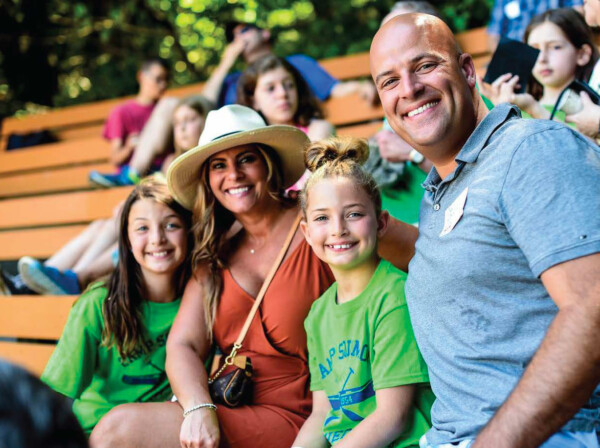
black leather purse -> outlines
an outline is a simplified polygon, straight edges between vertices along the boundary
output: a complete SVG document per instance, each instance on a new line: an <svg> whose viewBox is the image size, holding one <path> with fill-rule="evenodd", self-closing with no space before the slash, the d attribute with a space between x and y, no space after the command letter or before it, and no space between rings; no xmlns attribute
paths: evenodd
<svg viewBox="0 0 600 448"><path fill-rule="evenodd" d="M299 214L292 226L280 252L265 280L256 298L243 327L230 353L221 364L222 355L218 353L214 356L208 381L210 394L214 402L230 407L234 407L251 402L252 390L252 364L249 357L237 354L242 347L242 343L245 337L268 288L289 247L298 227L301 218Z"/></svg>

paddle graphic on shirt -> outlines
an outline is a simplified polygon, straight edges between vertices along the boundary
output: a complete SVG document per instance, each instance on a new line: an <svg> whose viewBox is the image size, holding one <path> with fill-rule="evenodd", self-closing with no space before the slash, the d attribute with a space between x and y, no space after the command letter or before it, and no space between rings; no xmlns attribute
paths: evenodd
<svg viewBox="0 0 600 448"><path fill-rule="evenodd" d="M333 410L337 410L341 409L342 413L351 420L358 422L365 418L346 408L347 407L359 403L375 395L372 379L362 386L346 389L346 386L350 378L355 372L350 366L349 372L343 385L342 388L338 394L328 396L331 405ZM325 427L330 420L337 418L333 416L325 421L324 425Z"/></svg>

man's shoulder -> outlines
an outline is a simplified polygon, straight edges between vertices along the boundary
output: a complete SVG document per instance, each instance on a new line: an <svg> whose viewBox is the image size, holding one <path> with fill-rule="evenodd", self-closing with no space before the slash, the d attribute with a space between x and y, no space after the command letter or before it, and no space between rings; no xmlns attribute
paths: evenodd
<svg viewBox="0 0 600 448"><path fill-rule="evenodd" d="M587 147L592 147L592 142L587 139L583 136L563 123L554 121L533 119L513 118L503 123L493 134L490 139L489 144L493 146L495 151L504 152L511 154L517 151L526 150L530 148L544 149L545 154L551 148L558 150L566 146Z"/></svg>

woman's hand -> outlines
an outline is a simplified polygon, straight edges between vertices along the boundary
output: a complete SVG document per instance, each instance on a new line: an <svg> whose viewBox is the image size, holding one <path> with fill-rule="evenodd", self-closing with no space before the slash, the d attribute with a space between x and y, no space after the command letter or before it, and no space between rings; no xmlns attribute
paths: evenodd
<svg viewBox="0 0 600 448"><path fill-rule="evenodd" d="M565 121L576 125L578 131L589 137L594 138L598 135L600 123L600 106L594 104L586 92L581 92L580 95L583 106L583 109L577 113L566 117Z"/></svg>
<svg viewBox="0 0 600 448"><path fill-rule="evenodd" d="M216 412L211 409L200 409L189 414L184 420L181 427L180 436L180 443L182 448L216 448L219 446L220 434L217 416Z"/></svg>

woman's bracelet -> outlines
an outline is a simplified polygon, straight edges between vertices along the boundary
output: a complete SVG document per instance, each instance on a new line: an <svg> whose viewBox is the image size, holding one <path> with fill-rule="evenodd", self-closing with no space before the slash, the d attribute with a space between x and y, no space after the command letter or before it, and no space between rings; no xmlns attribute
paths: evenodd
<svg viewBox="0 0 600 448"><path fill-rule="evenodd" d="M184 418L188 416L191 413L200 409L207 408L211 409L215 411L217 410L217 406L211 403L202 403L204 404L199 404L192 407L186 410L184 410L183 415Z"/></svg>

